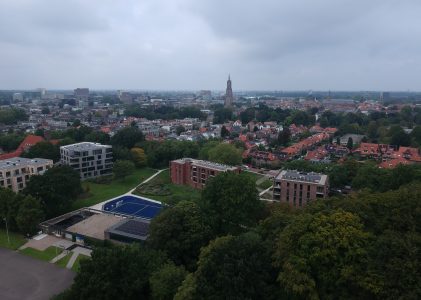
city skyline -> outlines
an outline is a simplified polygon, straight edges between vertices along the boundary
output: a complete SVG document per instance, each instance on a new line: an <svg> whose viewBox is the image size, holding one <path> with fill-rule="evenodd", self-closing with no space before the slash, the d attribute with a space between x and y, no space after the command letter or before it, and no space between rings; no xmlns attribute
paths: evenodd
<svg viewBox="0 0 421 300"><path fill-rule="evenodd" d="M332 0L316 1L265 1L264 5L256 1L202 1L182 0L136 1L128 0L123 3L110 1L68 1L61 3L49 0L29 0L17 1L5 0L0 5L0 89L31 89L42 86L51 89L70 89L87 86L94 90L115 89L184 90L222 90L228 71L235 77L235 90L321 90L354 91L368 90L391 91L421 90L418 78L421 68L421 58L418 20L421 4L416 1L397 2L371 1L347 1L339 3Z"/></svg>

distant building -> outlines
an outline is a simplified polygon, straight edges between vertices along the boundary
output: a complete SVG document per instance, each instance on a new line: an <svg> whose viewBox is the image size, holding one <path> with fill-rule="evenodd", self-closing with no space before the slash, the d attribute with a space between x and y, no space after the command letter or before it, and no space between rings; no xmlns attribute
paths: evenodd
<svg viewBox="0 0 421 300"><path fill-rule="evenodd" d="M351 138L354 146L361 143L361 142L364 137L364 135L354 134L346 134L340 138L340 143L342 146L346 146L348 142L349 138Z"/></svg>
<svg viewBox="0 0 421 300"><path fill-rule="evenodd" d="M224 107L227 108L232 108L233 106L234 99L232 89L232 85L231 81L230 76L228 78L226 91L224 103Z"/></svg>
<svg viewBox="0 0 421 300"><path fill-rule="evenodd" d="M47 170L53 166L53 161L48 159L36 158L32 159L17 157L9 159L0 161L0 187L8 188L16 192L20 191L26 187L27 183L32 175L36 175L43 174Z"/></svg>
<svg viewBox="0 0 421 300"><path fill-rule="evenodd" d="M133 102L133 95L131 93L127 92L119 91L119 99L122 103L127 104L132 104Z"/></svg>
<svg viewBox="0 0 421 300"><path fill-rule="evenodd" d="M74 96L77 98L88 98L89 96L89 88L77 88L75 89L74 90Z"/></svg>
<svg viewBox="0 0 421 300"><path fill-rule="evenodd" d="M112 146L108 145L104 145L97 143L83 142L81 143L73 144L60 147L61 163L65 165L68 165L78 172L79 172L82 179L92 178L111 174L113 165L112 158L113 158L112 151Z"/></svg>
<svg viewBox="0 0 421 300"><path fill-rule="evenodd" d="M23 94L21 93L14 93L13 96L13 102L23 102Z"/></svg>
<svg viewBox="0 0 421 300"><path fill-rule="evenodd" d="M231 172L240 173L240 168L212 162L208 161L187 158L175 160L170 162L170 171L171 179L172 183L182 185L188 185L194 188L201 189L204 187L208 179L217 175L222 172L226 172L231 171Z"/></svg>
<svg viewBox="0 0 421 300"><path fill-rule="evenodd" d="M304 207L306 204L319 198L327 198L329 191L329 183L328 176L323 174L302 172L291 170L282 170L274 179L273 200L287 203L291 206L296 207Z"/></svg>

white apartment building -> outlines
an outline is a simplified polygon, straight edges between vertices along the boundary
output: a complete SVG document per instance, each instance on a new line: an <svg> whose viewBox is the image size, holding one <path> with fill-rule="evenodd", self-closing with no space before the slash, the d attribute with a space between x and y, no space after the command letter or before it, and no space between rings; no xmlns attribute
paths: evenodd
<svg viewBox="0 0 421 300"><path fill-rule="evenodd" d="M61 161L62 165L68 165L81 174L79 178L83 179L92 178L111 174L112 172L113 163L112 146L89 142L83 142L81 143L73 144L60 147Z"/></svg>

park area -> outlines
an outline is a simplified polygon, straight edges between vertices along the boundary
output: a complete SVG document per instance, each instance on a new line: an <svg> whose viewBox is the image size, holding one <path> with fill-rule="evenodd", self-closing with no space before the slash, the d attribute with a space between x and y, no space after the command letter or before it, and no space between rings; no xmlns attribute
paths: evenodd
<svg viewBox="0 0 421 300"><path fill-rule="evenodd" d="M137 169L130 175L123 179L117 179L109 178L109 180L104 180L103 182L85 181L81 184L85 192L72 204L72 210L91 206L126 193L154 174L156 170L149 168L143 168L141 169Z"/></svg>
<svg viewBox="0 0 421 300"><path fill-rule="evenodd" d="M165 170L158 175L150 181L138 187L134 192L134 194L169 204L175 204L183 200L196 200L200 199L201 191L188 186L172 184L171 181L169 170Z"/></svg>
<svg viewBox="0 0 421 300"><path fill-rule="evenodd" d="M139 186L134 192L134 194L155 200L163 202L170 205L175 204L182 200L191 200L195 201L200 199L201 195L201 191L185 185L178 185L171 183L171 180L169 170L163 171L157 176L150 181ZM263 175L250 172L242 172L251 178L256 182L256 186L259 192L260 192L268 188L272 185L272 181Z"/></svg>

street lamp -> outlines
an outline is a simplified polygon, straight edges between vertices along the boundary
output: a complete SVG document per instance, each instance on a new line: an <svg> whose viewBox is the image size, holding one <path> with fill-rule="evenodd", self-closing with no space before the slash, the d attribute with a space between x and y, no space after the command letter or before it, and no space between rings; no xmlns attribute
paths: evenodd
<svg viewBox="0 0 421 300"><path fill-rule="evenodd" d="M6 230L8 242L9 246L10 244L10 238L9 237L8 226L6 217L4 217L3 219L5 222L6 226Z"/></svg>

